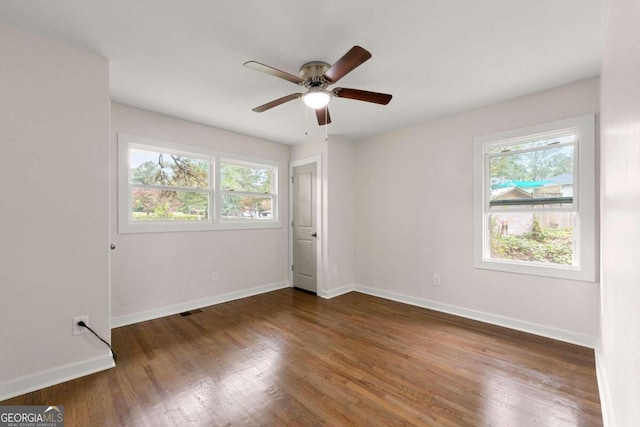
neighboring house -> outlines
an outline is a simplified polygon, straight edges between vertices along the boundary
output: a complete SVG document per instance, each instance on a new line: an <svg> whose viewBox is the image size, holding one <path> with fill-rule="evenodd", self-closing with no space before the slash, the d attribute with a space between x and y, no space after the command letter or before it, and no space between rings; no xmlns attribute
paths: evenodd
<svg viewBox="0 0 640 427"><path fill-rule="evenodd" d="M516 186L500 188L491 191L491 200L510 200L525 199L529 199L533 198L531 193L523 189Z"/></svg>
<svg viewBox="0 0 640 427"><path fill-rule="evenodd" d="M491 195L491 201L509 200L536 199L552 197L573 197L573 174L561 174L543 181L524 181L510 180L497 183L492 186ZM501 235L519 235L531 232L533 228L534 214L530 214L501 212L495 215L495 220L493 228L493 233ZM538 221L542 227L561 228L573 226L573 218L562 211L538 216Z"/></svg>
<svg viewBox="0 0 640 427"><path fill-rule="evenodd" d="M535 188L533 191L532 197L535 198L561 197L564 196L560 185L549 184L551 185L546 185L541 187Z"/></svg>
<svg viewBox="0 0 640 427"><path fill-rule="evenodd" d="M548 181L553 184L560 186L561 190L561 196L566 197L573 196L573 174L562 174L551 178L550 177Z"/></svg>
<svg viewBox="0 0 640 427"><path fill-rule="evenodd" d="M559 197L573 197L573 174L562 174L550 178L546 180L534 181L529 181L507 180L492 185L491 200L506 200L528 198Z"/></svg>

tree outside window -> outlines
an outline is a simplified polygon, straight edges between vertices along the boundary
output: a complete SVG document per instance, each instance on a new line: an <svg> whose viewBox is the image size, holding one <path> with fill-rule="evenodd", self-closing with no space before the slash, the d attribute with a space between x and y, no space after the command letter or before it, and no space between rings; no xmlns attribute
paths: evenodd
<svg viewBox="0 0 640 427"><path fill-rule="evenodd" d="M132 205L132 220L137 221L188 221L205 220L209 219L210 203L209 181L210 169L210 160L164 152L149 151L140 149L132 149L130 153L131 163Z"/></svg>

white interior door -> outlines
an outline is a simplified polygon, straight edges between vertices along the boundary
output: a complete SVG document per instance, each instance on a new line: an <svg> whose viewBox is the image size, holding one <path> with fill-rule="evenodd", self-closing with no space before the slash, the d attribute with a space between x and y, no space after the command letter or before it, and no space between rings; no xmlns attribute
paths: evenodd
<svg viewBox="0 0 640 427"><path fill-rule="evenodd" d="M317 293L317 219L316 198L317 163L311 163L293 168L293 278L293 286L306 290Z"/></svg>

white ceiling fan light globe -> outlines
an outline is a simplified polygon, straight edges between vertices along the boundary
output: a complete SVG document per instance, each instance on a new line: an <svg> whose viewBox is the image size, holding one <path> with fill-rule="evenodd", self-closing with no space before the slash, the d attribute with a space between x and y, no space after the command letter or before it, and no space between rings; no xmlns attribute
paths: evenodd
<svg viewBox="0 0 640 427"><path fill-rule="evenodd" d="M303 95L303 101L309 108L316 109L322 108L326 107L329 103L331 99L331 95L328 91L322 90L310 90Z"/></svg>

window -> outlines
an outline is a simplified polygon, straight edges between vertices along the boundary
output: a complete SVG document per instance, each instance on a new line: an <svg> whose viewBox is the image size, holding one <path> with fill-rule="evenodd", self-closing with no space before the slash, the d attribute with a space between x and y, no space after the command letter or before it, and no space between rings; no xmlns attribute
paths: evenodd
<svg viewBox="0 0 640 427"><path fill-rule="evenodd" d="M245 162L223 159L220 163L220 186L222 198L221 218L223 221L272 220L274 215L273 210L275 203L275 194L272 190L276 181L276 168L272 166L267 166Z"/></svg>
<svg viewBox="0 0 640 427"><path fill-rule="evenodd" d="M134 145L129 149L129 174L131 194L131 221L192 221L209 220L211 216L211 200L213 200L211 189L211 163L209 158L199 157L195 154L182 153L170 150L160 150Z"/></svg>
<svg viewBox="0 0 640 427"><path fill-rule="evenodd" d="M217 153L205 149L174 144L131 135L118 134L118 197L119 233L205 230L244 228L280 227L277 212L277 188L278 164L260 160L237 158L226 156L220 160Z"/></svg>
<svg viewBox="0 0 640 427"><path fill-rule="evenodd" d="M590 115L476 138L474 142L475 266L480 268L589 281L595 280L595 211L594 116Z"/></svg>

